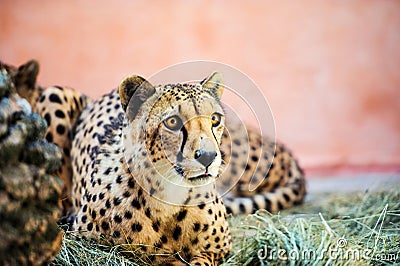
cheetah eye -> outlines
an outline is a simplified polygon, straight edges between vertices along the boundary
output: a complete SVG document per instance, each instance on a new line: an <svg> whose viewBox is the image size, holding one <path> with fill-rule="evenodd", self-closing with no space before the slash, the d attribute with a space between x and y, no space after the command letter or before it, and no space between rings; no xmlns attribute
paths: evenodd
<svg viewBox="0 0 400 266"><path fill-rule="evenodd" d="M222 115L218 113L213 113L211 116L211 122L213 127L216 127L220 125L221 121Z"/></svg>
<svg viewBox="0 0 400 266"><path fill-rule="evenodd" d="M172 116L163 121L164 124L168 129L173 130L179 130L182 126L182 121L178 116L174 115L175 116Z"/></svg>

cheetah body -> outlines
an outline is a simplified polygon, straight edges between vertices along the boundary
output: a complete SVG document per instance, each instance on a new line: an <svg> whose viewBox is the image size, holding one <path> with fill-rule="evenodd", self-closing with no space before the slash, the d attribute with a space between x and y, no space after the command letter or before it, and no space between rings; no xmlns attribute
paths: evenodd
<svg viewBox="0 0 400 266"><path fill-rule="evenodd" d="M188 262L203 265L215 263L229 252L231 241L225 212L234 214L251 213L259 209L266 209L273 212L301 203L306 195L304 174L291 154L283 145L261 136L258 132L228 121L222 121L217 133L209 124L210 114L215 111L224 114L212 85L206 84L181 84L153 87L154 93L150 96L145 93L136 97L133 104L128 104L132 95L123 82L119 91L115 90L93 102L81 93L63 87L52 87L45 90L32 88L36 83L37 70L27 64L15 70L21 96L31 100L35 110L44 116L49 125L46 137L61 147L63 151L63 165L58 174L67 183L64 201L72 200L71 217L74 217L74 228L84 237L99 238L148 254L149 262L160 264L171 262L176 263ZM183 135L160 134L156 129L165 126L166 113L177 114L174 106L180 106L188 125L192 125L185 138L190 143L185 150L179 150L183 141ZM201 148L215 151L216 155L209 170L200 173L197 168L203 165L195 160L194 152ZM191 174L181 175L184 167L173 168L169 163L177 159L179 152L185 153L183 157L192 160L186 166ZM194 114L208 117L196 126ZM210 140L204 144L195 143L200 135ZM206 172L208 178L196 178ZM194 182L186 182L184 178L193 178ZM134 83L141 78L130 79ZM144 81L145 86L153 86ZM69 208L69 204L64 204L64 208ZM66 129L60 131L60 125ZM206 123L206 127L198 125Z"/></svg>
<svg viewBox="0 0 400 266"><path fill-rule="evenodd" d="M74 184L72 196L76 214L74 226L82 235L92 237L105 237L116 244L128 244L149 254L167 254L179 259L193 264L206 256L211 262L219 260L229 252L231 242L225 208L212 180L218 176L221 162L221 158L218 146L223 130L223 122L215 128L211 124L211 117L214 113L222 115L223 111L215 92L211 90L207 90L201 85L178 85L151 87L153 94L138 107L134 101L123 110L124 86L120 87L120 93L116 90L96 101L85 109L77 127L72 150ZM206 163L195 159L194 150L214 152L216 157ZM168 116L183 122L179 130L168 129L164 124ZM145 256L158 264L167 262L172 258L161 256ZM124 87L132 87L137 78L133 78Z"/></svg>

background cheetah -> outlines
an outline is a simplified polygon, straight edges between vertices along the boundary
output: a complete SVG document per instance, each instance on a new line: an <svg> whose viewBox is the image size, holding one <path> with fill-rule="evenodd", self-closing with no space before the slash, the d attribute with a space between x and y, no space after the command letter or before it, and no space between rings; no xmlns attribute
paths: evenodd
<svg viewBox="0 0 400 266"><path fill-rule="evenodd" d="M74 159L75 182L73 196L77 214L76 226L83 231L92 231L96 235L108 235L116 239L123 238L121 230L112 230L114 225L120 223L122 227L128 226L126 221L132 219L133 212L129 211L114 217L108 215L108 209L127 204L137 210L135 221L147 220L151 214L148 207L149 198L147 192L156 197L160 197L151 186L145 191L138 189L130 179L126 180L119 175L119 171L128 171L122 168L124 161L114 160L113 165L103 169L99 161L112 157L113 152L122 153L115 145L122 137L114 132L127 125L122 107L127 104L130 94L125 93L121 100L116 90L88 106L82 114L77 136L75 140ZM252 130L248 130L248 137L243 135L236 124L227 122L228 134L226 130L222 137L221 152L221 162L225 160L226 168L218 182L218 188L223 192L230 188L229 194L224 196L226 211L234 213L250 213L262 207L270 211L276 211L302 202L305 194L305 185L303 173L289 152L282 146L262 137ZM35 108L48 120L50 127L47 134L57 144L63 147L65 157L69 157L71 135L74 136L75 121L78 113L88 101L86 97L72 90L55 87L44 92L34 89L36 82L30 82L29 87L41 94ZM228 229L225 225L224 207L217 207L217 213L211 208L206 211L214 214L214 224L218 221L222 224L218 237L219 242L223 233L226 250L229 245ZM181 228L172 230L171 237L181 244L174 247L166 245L167 252L182 251L183 257L187 259L193 258L193 255L177 236L186 231ZM137 222L130 224L130 231L135 232L147 229L155 233L154 227L159 231L162 221L165 225L166 220L159 221L147 228ZM155 248L160 248L160 244L169 239L153 233L146 243L153 243ZM131 192L123 191L122 197L116 197L114 189L122 184L137 189ZM15 79L23 81L26 76L22 75L22 69L33 69L27 65L16 71ZM177 219L187 218L188 211L177 211L173 216ZM73 114L67 122L57 115L60 111ZM216 198L210 204L214 206L222 206L218 197L209 193L208 198ZM197 224L194 229L214 234L214 230L210 231L211 222L201 230ZM61 173L67 184L71 184L71 176L65 173L71 172L67 170ZM96 193L87 193L87 187L104 188ZM96 221L100 215L113 220L106 223ZM56 131L59 125L64 125L66 134ZM69 169L70 163L64 159L63 169ZM25 71L31 75L36 80L37 71ZM198 199L205 200L207 194L198 193ZM20 89L22 97L32 90ZM219 245L218 254L222 255L226 253ZM160 149L160 147L153 147L150 140L149 147ZM159 236L157 244L153 237ZM131 239L126 239L130 242L139 243ZM199 204L203 209L207 209L205 205ZM223 219L219 221L219 211ZM204 247L210 248L208 241ZM177 84L178 88L187 86ZM89 211L88 201L92 207ZM139 168L144 165L136 164ZM129 167L135 168L134 164Z"/></svg>
<svg viewBox="0 0 400 266"><path fill-rule="evenodd" d="M36 60L31 60L17 68L11 65L3 65L11 77L19 95L26 99L32 107L32 111L38 113L45 118L48 127L45 136L47 141L57 144L60 148L62 152L62 164L56 174L64 181L64 185L62 199L63 208L65 213L64 217L65 219L71 205L70 198L72 183L72 172L70 158L70 150L75 128L76 121L82 110L91 100L84 95L68 87L55 86L49 87L45 89L37 84L37 76L39 72L39 64Z"/></svg>

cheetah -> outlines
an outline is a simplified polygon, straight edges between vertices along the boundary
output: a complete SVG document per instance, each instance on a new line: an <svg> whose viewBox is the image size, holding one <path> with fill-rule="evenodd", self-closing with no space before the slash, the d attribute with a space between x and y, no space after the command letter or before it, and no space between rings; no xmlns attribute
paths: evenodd
<svg viewBox="0 0 400 266"><path fill-rule="evenodd" d="M79 92L65 86L52 86L45 89L37 84L37 78L39 71L39 63L35 60L31 60L17 68L11 65L3 64L8 73L9 73L19 95L28 101L31 106L33 112L39 113L46 121L48 126L45 136L46 140L55 144L61 149L62 155L61 167L55 173L64 183L63 191L61 201L63 208L65 221L69 214L71 207L70 191L72 190L72 171L70 157L70 150L76 122L84 107L91 101L90 98Z"/></svg>
<svg viewBox="0 0 400 266"><path fill-rule="evenodd" d="M226 219L227 214L246 214L262 209L274 212L302 203L306 193L304 174L289 150L282 145L262 136L255 130L243 128L238 124L226 120L220 100L223 89L221 74L215 73L198 84L182 84L155 86L137 75L125 79L117 89L93 102L83 95L76 93L73 98L65 96L66 89L55 87L45 94L48 89L40 92L37 100L30 103L53 125L47 133L64 151L64 156L71 154L71 164L65 160L61 174L70 173L65 179L68 184L68 197L73 202L73 227L84 237L105 239L115 244L127 244L138 247L156 264L172 263L215 264L229 252L231 240ZM56 115L59 110L67 114L73 113L72 119L65 121ZM59 134L56 127L63 124L68 134ZM56 95L62 102L54 101ZM23 75L18 75L19 79L23 80Z"/></svg>

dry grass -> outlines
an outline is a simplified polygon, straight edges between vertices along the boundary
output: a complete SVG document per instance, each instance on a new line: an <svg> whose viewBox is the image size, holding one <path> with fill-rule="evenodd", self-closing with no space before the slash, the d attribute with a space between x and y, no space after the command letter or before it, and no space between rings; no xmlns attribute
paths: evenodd
<svg viewBox="0 0 400 266"><path fill-rule="evenodd" d="M302 206L274 215L261 211L253 215L230 218L234 246L231 253L221 264L226 265L370 265L390 265L400 262L400 190L398 186L390 191L358 194L332 195L322 197L318 202L307 203ZM146 259L135 255L135 251L130 251L130 259L122 255L120 247L112 247L86 241L76 241L71 233L66 233L62 249L58 256L52 264L57 265L148 265Z"/></svg>

